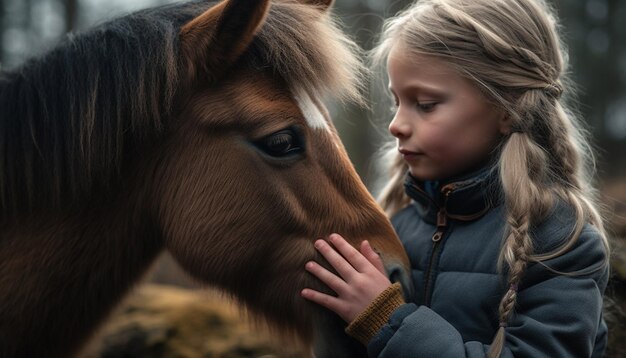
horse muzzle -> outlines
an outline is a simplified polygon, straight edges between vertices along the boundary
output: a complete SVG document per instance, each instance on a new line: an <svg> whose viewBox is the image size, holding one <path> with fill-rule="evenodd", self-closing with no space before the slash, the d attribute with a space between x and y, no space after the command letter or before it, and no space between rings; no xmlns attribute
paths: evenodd
<svg viewBox="0 0 626 358"><path fill-rule="evenodd" d="M392 283L398 282L402 286L404 297L406 302L413 302L415 293L413 281L411 276L411 272L409 268L404 265L400 263L394 262L385 262L385 269L389 278Z"/></svg>

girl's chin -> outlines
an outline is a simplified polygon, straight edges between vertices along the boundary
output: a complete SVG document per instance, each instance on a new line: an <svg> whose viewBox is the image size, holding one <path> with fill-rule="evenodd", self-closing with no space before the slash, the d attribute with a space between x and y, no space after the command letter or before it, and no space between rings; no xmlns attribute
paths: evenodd
<svg viewBox="0 0 626 358"><path fill-rule="evenodd" d="M434 181L440 179L440 178L432 173L429 173L423 170L415 170L411 168L410 167L409 173L415 178L421 181Z"/></svg>

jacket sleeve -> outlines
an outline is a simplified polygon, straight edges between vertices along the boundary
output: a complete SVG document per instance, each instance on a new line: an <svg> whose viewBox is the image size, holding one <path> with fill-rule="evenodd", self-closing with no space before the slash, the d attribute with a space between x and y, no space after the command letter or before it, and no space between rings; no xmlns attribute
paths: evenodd
<svg viewBox="0 0 626 358"><path fill-rule="evenodd" d="M606 326L602 319L602 297L608 278L607 255L597 232L587 227L571 250L559 257L529 266L519 290L516 308L506 328L506 342L501 357L581 357L600 356L606 344ZM367 347L369 357L485 357L491 342L463 341L461 334L449 323L428 307L405 304L395 310L387 322L370 341Z"/></svg>

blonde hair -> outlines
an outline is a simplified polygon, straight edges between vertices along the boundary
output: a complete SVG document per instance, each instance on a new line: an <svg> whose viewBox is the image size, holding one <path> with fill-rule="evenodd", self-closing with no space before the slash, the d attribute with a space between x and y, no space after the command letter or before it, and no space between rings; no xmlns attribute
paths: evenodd
<svg viewBox="0 0 626 358"><path fill-rule="evenodd" d="M442 60L476 85L496 107L505 111L511 120L513 131L504 140L499 149L499 172L506 208L506 230L499 259L499 266L508 265L508 288L499 305L500 326L489 351L490 357L498 357L503 349L505 328L515 305L518 285L529 262L541 262L564 254L576 241L585 223L590 222L599 232L608 257L608 242L595 199L595 191L590 183L593 175L594 160L585 132L573 112L569 110L561 96L567 83L567 60L558 32L558 25L553 11L544 0L424 0L417 3L385 23L383 34L378 46L372 50L372 60L382 66L394 45L400 44L410 53L433 56ZM555 202L555 197L559 197L574 208L576 224L568 240L555 250L549 253L535 254L529 230L549 213ZM410 202L404 191L403 182L407 168L395 149L390 167L391 179L381 193L380 201L387 213L391 216Z"/></svg>

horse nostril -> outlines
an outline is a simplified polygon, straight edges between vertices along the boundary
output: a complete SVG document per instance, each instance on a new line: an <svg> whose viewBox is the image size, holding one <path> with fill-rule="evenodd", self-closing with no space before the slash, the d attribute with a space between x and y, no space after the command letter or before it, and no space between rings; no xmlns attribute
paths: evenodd
<svg viewBox="0 0 626 358"><path fill-rule="evenodd" d="M396 263L384 264L389 278L392 283L399 282L402 287L405 299L408 302L412 302L414 297L414 287L413 282L411 278L410 271L404 268L404 266Z"/></svg>

